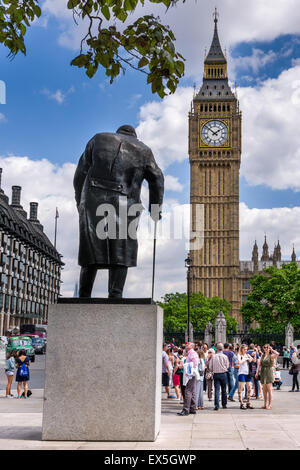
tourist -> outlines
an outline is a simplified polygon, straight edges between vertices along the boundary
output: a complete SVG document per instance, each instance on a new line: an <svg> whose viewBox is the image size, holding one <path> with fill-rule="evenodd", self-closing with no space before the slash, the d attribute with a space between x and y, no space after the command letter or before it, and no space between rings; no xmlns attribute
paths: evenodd
<svg viewBox="0 0 300 470"><path fill-rule="evenodd" d="M16 365L15 359L17 354L17 350L12 350L7 356L6 360L5 371L7 378L8 384L7 382L6 391L6 398L13 398L13 396L11 392L11 387L14 376Z"/></svg>
<svg viewBox="0 0 300 470"><path fill-rule="evenodd" d="M24 350L20 350L16 359L17 374L16 375L16 382L18 383L17 388L17 398L21 398L21 388L23 383L24 393L23 397L27 399L28 393L28 382L30 378L29 369L30 364L30 360L28 356L26 355L26 351Z"/></svg>
<svg viewBox="0 0 300 470"><path fill-rule="evenodd" d="M169 361L169 357L167 353L168 349L168 345L166 342L163 346L162 359L162 386L165 387L165 390L167 394L167 398L172 398L170 394L170 378Z"/></svg>
<svg viewBox="0 0 300 470"><path fill-rule="evenodd" d="M205 372L205 366L204 353L201 349L197 351L199 357L198 368L199 376L199 380L196 381L196 409L201 410L205 409L204 408L203 389L204 376Z"/></svg>
<svg viewBox="0 0 300 470"><path fill-rule="evenodd" d="M214 385L215 393L215 406L214 410L219 410L220 390L221 387L222 399L222 405L223 409L227 409L227 395L226 391L227 385L227 371L229 367L229 361L227 356L223 352L223 344L219 342L216 346L217 353L210 358L210 363L209 367L213 374Z"/></svg>
<svg viewBox="0 0 300 470"><path fill-rule="evenodd" d="M179 361L178 368L180 372L180 384L182 399L181 403L183 403L184 398L185 394L185 387L183 384L184 366L185 360L186 362L186 358L183 354L183 350L180 348L179 347L178 353L178 357Z"/></svg>
<svg viewBox="0 0 300 470"><path fill-rule="evenodd" d="M274 381L274 376L272 368L273 364L273 361L277 359L279 353L271 348L269 344L265 344L263 347L263 353L261 357L258 362L258 366L256 374L256 379L260 373L260 380L263 388L264 404L265 405L261 408L269 410L272 409L273 388L272 385Z"/></svg>
<svg viewBox="0 0 300 470"><path fill-rule="evenodd" d="M277 389L279 391L282 384L283 383L281 379L281 375L279 367L276 367L276 369L274 373L274 380L273 387Z"/></svg>
<svg viewBox="0 0 300 470"><path fill-rule="evenodd" d="M238 389L238 393L240 405L240 409L254 409L250 402L251 392L251 378L249 368L249 364L253 359L247 352L248 347L244 344L240 346L239 352L237 356L239 366L238 373L238 380L239 384ZM243 397L242 397L245 387L246 384L246 407L243 401Z"/></svg>
<svg viewBox="0 0 300 470"><path fill-rule="evenodd" d="M185 416L191 414L196 414L196 375L198 375L198 366L199 358L197 353L195 352L193 343L187 343L185 348L187 356L186 362L184 366L187 371L187 366L191 367L192 373L187 376L186 381L184 379L184 386L186 384L183 410L177 414L181 416Z"/></svg>
<svg viewBox="0 0 300 470"><path fill-rule="evenodd" d="M251 379L252 383L253 381L254 392L252 395L253 398L259 399L259 394L260 396L259 389L259 380L256 376L258 361L260 357L258 353L257 349L254 344L250 344L249 348L248 353L252 358L252 362L249 363L249 372Z"/></svg>
<svg viewBox="0 0 300 470"><path fill-rule="evenodd" d="M174 359L175 359L173 373L173 384L175 389L176 397L176 401L180 401L181 397L182 399L182 394L180 381L180 377L182 374L182 369L178 366L180 366L181 359L178 354Z"/></svg>
<svg viewBox="0 0 300 470"><path fill-rule="evenodd" d="M233 376L234 372L233 365L233 359L234 355L233 351L229 349L229 343L225 343L224 345L224 349L223 353L228 357L229 363L229 367L227 373L228 394L229 396L230 394L230 393L233 389L235 385L235 384Z"/></svg>
<svg viewBox="0 0 300 470"><path fill-rule="evenodd" d="M289 391L291 392L299 392L299 385L298 378L298 374L300 370L300 353L297 354L295 351L291 359L292 364L291 369L293 380L292 390Z"/></svg>
<svg viewBox="0 0 300 470"><path fill-rule="evenodd" d="M234 394L238 388L239 381L238 383L238 374L239 366L238 362L237 355L239 351L239 347L237 346L234 350L234 348L231 344L229 348L234 354L232 359L233 369L233 374L234 386L231 390L228 397L228 400L232 402L235 402L234 398Z"/></svg>
<svg viewBox="0 0 300 470"><path fill-rule="evenodd" d="M283 350L283 369L288 368L289 368L290 357L289 356L289 351L287 347L284 347Z"/></svg>
<svg viewBox="0 0 300 470"><path fill-rule="evenodd" d="M212 357L215 353L214 349L210 348L208 351L208 356L207 360L205 364L206 368L205 369L205 385L206 383L207 396L209 401L212 401L213 385L213 373L211 368L210 367L210 361Z"/></svg>
<svg viewBox="0 0 300 470"><path fill-rule="evenodd" d="M289 358L291 362L291 360L293 355L296 351L295 345L294 347L293 344L290 348L289 353Z"/></svg>
<svg viewBox="0 0 300 470"><path fill-rule="evenodd" d="M170 344L166 352L168 356L168 365L170 374L169 375L169 387L172 388L173 388L173 379L172 381L173 376L174 362L174 357L171 349L170 348ZM170 394L170 398L175 398L175 396L171 395Z"/></svg>
<svg viewBox="0 0 300 470"><path fill-rule="evenodd" d="M207 343L203 343L202 348L203 354L204 352L204 358L206 362L208 358L208 348L209 350Z"/></svg>

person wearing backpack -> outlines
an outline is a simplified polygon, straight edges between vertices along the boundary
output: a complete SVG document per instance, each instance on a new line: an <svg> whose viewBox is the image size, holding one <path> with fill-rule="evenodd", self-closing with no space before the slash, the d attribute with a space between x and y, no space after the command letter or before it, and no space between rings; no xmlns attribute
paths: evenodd
<svg viewBox="0 0 300 470"><path fill-rule="evenodd" d="M16 378L16 382L18 383L17 388L17 398L21 398L21 390L22 384L23 382L24 392L24 398L27 398L28 394L28 382L30 377L29 372L30 360L28 356L26 355L26 351L24 350L20 350L18 356L16 360L17 371Z"/></svg>

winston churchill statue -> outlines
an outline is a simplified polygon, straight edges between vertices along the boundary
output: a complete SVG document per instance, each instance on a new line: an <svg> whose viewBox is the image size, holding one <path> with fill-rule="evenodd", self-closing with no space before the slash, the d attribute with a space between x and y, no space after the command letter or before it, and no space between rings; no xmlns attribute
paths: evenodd
<svg viewBox="0 0 300 470"><path fill-rule="evenodd" d="M74 178L75 197L79 215L79 249L78 262L81 267L79 291L79 297L91 297L92 289L98 269L109 269L109 281L108 290L109 298L122 298L128 268L136 266L137 262L138 243L136 234L139 218L143 209L140 197L143 180L147 180L149 187L149 211L155 222L161 218L161 206L163 201L164 185L164 180L162 172L157 165L150 148L138 140L134 128L128 125L123 125L114 133L98 133L88 143L84 152L79 161Z"/></svg>

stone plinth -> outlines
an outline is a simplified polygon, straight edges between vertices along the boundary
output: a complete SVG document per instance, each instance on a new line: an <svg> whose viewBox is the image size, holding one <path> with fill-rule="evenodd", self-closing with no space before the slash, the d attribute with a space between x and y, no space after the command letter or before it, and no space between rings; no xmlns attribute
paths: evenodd
<svg viewBox="0 0 300 470"><path fill-rule="evenodd" d="M49 313L43 422L43 440L100 441L154 441L159 433L161 409L161 374L163 331L163 310L155 304L112 304L76 303L65 303L49 306Z"/></svg>

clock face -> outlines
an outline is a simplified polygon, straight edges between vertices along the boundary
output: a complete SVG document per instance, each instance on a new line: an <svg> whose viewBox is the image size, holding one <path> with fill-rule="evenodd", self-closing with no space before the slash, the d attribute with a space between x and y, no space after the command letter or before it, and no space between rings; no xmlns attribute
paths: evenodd
<svg viewBox="0 0 300 470"><path fill-rule="evenodd" d="M226 125L222 122L217 120L213 120L206 123L202 128L202 133L201 131L203 141L208 145L217 147L223 145L227 141L228 137L228 129Z"/></svg>

